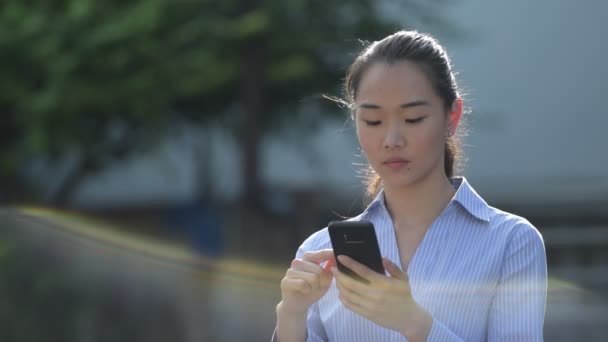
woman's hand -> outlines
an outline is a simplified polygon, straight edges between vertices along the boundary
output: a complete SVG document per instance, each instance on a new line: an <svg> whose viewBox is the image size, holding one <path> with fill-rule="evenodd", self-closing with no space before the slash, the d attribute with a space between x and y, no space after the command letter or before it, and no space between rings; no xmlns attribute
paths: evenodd
<svg viewBox="0 0 608 342"><path fill-rule="evenodd" d="M328 291L333 277L329 269L333 265L335 265L335 257L332 249L327 249L323 250L304 253L301 259L294 259L281 282L282 301L279 304L283 313L298 314L302 314L307 312L310 306L318 300ZM327 260L328 262L325 268L319 265Z"/></svg>
<svg viewBox="0 0 608 342"><path fill-rule="evenodd" d="M408 278L406 274L387 258L383 258L384 268L389 272L390 277L376 272L344 255L339 255L338 260L344 265L368 281L368 284L358 281L339 271L335 266L331 270L336 279L336 284L339 291L339 297L342 303L350 310L382 326L399 332L411 341L418 340L426 340L432 325L432 317L416 303L411 294Z"/></svg>

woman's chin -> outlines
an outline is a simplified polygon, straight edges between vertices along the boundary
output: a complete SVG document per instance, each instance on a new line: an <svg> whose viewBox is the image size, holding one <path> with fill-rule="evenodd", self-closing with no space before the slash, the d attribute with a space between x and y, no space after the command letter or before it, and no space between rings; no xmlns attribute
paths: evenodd
<svg viewBox="0 0 608 342"><path fill-rule="evenodd" d="M401 175L398 177L391 177L383 178L383 183L385 188L390 188L395 189L402 188L406 188L416 183L416 179L410 175Z"/></svg>

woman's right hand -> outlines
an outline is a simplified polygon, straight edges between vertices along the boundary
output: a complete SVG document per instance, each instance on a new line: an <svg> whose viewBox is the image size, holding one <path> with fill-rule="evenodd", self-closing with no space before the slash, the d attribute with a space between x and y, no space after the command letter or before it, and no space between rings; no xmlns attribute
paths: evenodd
<svg viewBox="0 0 608 342"><path fill-rule="evenodd" d="M332 248L318 251L304 253L301 259L294 259L281 282L282 300L280 304L282 313L293 314L302 314L307 312L310 306L321 298L329 289L333 276L328 266L335 265L335 258ZM326 261L328 262L325 268L319 265Z"/></svg>

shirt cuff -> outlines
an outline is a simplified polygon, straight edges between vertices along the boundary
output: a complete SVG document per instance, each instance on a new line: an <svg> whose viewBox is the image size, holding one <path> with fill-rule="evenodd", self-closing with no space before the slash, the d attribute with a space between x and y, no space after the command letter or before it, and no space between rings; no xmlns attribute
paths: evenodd
<svg viewBox="0 0 608 342"><path fill-rule="evenodd" d="M432 326L428 337L426 342L462 342L463 340L457 336L447 327L442 323L434 318L433 319Z"/></svg>

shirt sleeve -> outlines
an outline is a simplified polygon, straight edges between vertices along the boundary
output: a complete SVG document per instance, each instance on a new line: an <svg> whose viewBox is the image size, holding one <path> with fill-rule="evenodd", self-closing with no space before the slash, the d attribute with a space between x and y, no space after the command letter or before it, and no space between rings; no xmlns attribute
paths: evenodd
<svg viewBox="0 0 608 342"><path fill-rule="evenodd" d="M309 309L307 319L307 342L314 342L329 341L323 324L320 318L319 304L316 301ZM309 238L299 247L296 253L296 258L301 258L306 251L312 251L317 250L316 246L312 246L313 239Z"/></svg>
<svg viewBox="0 0 608 342"><path fill-rule="evenodd" d="M428 337L427 338L427 342L462 342L463 340L452 332L449 328L439 321L433 318L432 326Z"/></svg>
<svg viewBox="0 0 608 342"><path fill-rule="evenodd" d="M313 304L310 308L308 313L307 324L307 342L316 342L329 341L323 324L320 318L318 302Z"/></svg>
<svg viewBox="0 0 608 342"><path fill-rule="evenodd" d="M515 228L513 235L507 246L497 289L490 309L488 321L488 341L543 341L543 328L545 312L547 289L547 269L544 243L540 234L530 223Z"/></svg>

